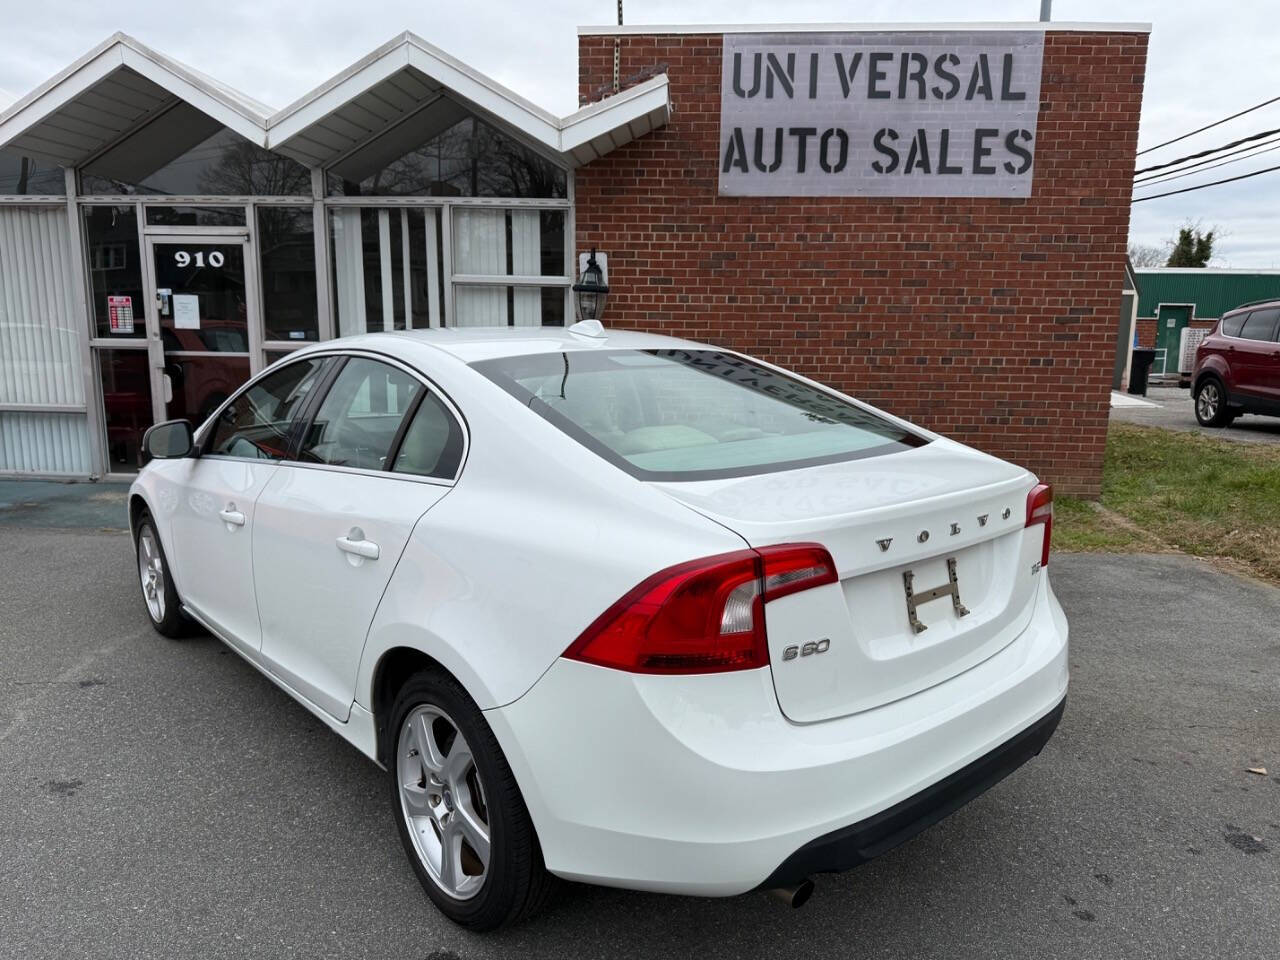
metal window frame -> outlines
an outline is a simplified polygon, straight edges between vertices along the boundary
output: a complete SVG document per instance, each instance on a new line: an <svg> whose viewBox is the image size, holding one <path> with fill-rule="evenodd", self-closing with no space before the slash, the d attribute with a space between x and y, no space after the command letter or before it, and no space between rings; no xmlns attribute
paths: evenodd
<svg viewBox="0 0 1280 960"><path fill-rule="evenodd" d="M151 337L113 339L97 336L87 235L83 222L84 210L93 206L132 206L135 212L144 291L144 329L151 305L145 291L153 287L150 238L246 238L246 285L250 291L250 383L268 366L267 352L293 352L315 342L266 340L264 294L257 219L260 206L312 207L318 336L321 343L337 337L337 321L332 294L333 263L329 209L334 208L405 208L434 207L439 210L441 274L444 281L441 314L447 325L456 323L456 290L462 286L563 287L566 324L573 316L572 286L575 276L576 225L575 170L543 154L544 158L565 170L567 196L563 198L444 197L327 197L325 190L330 165L311 167L311 196L80 194L80 167L64 169L65 192L60 195L0 195L0 204L31 207L65 208L68 217L70 268L82 287L71 303L81 330L81 361L85 400L84 406L0 404L0 410L87 415L91 480L129 477L112 471L106 444L106 420L99 355L103 350L148 351ZM564 210L564 276L515 276L460 274L454 272L454 209L465 208ZM195 206L244 207L245 226L147 225L146 213L149 206ZM152 405L156 405L158 393L153 385ZM62 477L83 477L79 474L58 475Z"/></svg>

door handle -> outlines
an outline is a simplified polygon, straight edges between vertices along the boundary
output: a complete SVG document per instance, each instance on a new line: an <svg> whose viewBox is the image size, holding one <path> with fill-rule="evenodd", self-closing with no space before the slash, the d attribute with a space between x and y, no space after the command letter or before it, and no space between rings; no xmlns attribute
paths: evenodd
<svg viewBox="0 0 1280 960"><path fill-rule="evenodd" d="M347 536L336 537L336 546L345 553L371 560L377 560L380 555L380 549L377 544L369 540L361 538L354 538Z"/></svg>
<svg viewBox="0 0 1280 960"><path fill-rule="evenodd" d="M229 525L240 526L244 526L246 522L246 518L243 513L235 509L235 504L227 504L227 507L219 511L220 518Z"/></svg>

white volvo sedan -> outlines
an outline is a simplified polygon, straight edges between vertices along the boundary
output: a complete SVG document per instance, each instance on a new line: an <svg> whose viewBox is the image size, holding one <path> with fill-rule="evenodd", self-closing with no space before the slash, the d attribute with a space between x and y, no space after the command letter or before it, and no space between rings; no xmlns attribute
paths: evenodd
<svg viewBox="0 0 1280 960"><path fill-rule="evenodd" d="M1068 679L1066 619L1048 583L1052 491L1025 470L933 434L770 364L712 346L582 324L566 329L460 329L375 334L316 344L275 363L226 402L197 432L183 420L152 427L129 505L145 607L159 633L176 637L198 624L220 638L388 773L391 806L407 855L431 900L456 923L487 930L535 911L557 877L646 890L717 896L773 889L798 906L812 889L812 875L846 869L888 850L958 808L1039 752L1062 716Z"/></svg>

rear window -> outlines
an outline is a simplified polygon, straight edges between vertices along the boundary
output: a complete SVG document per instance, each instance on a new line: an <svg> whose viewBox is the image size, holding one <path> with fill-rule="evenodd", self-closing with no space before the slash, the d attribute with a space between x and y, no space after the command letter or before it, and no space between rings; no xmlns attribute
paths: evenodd
<svg viewBox="0 0 1280 960"><path fill-rule="evenodd" d="M1243 325L1239 334L1240 338L1261 341L1269 341L1273 339L1277 319L1280 315L1280 310L1271 309L1253 311Z"/></svg>
<svg viewBox="0 0 1280 960"><path fill-rule="evenodd" d="M887 454L922 445L929 441L847 401L734 354L711 350L579 351L502 358L474 363L474 368L570 436L639 479L679 481L736 477Z"/></svg>
<svg viewBox="0 0 1280 960"><path fill-rule="evenodd" d="M1240 313L1233 315L1224 317L1221 322L1221 333L1227 336L1234 337L1238 337L1245 320L1250 315L1247 313Z"/></svg>

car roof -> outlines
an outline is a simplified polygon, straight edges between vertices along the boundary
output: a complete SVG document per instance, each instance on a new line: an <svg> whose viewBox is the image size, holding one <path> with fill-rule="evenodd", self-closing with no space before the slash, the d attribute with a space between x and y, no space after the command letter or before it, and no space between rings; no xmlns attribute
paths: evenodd
<svg viewBox="0 0 1280 960"><path fill-rule="evenodd" d="M1266 298L1247 302L1223 312L1224 317L1226 315L1248 310L1261 308L1265 309L1269 308L1280 307L1280 298Z"/></svg>
<svg viewBox="0 0 1280 960"><path fill-rule="evenodd" d="M465 363L511 356L611 349L645 350L690 348L711 349L708 345L678 338L640 332L605 328L602 336L594 337L572 333L569 328L553 327L454 327L373 333L350 336L314 344L317 349L363 348L391 354L410 353L422 348L434 349Z"/></svg>

